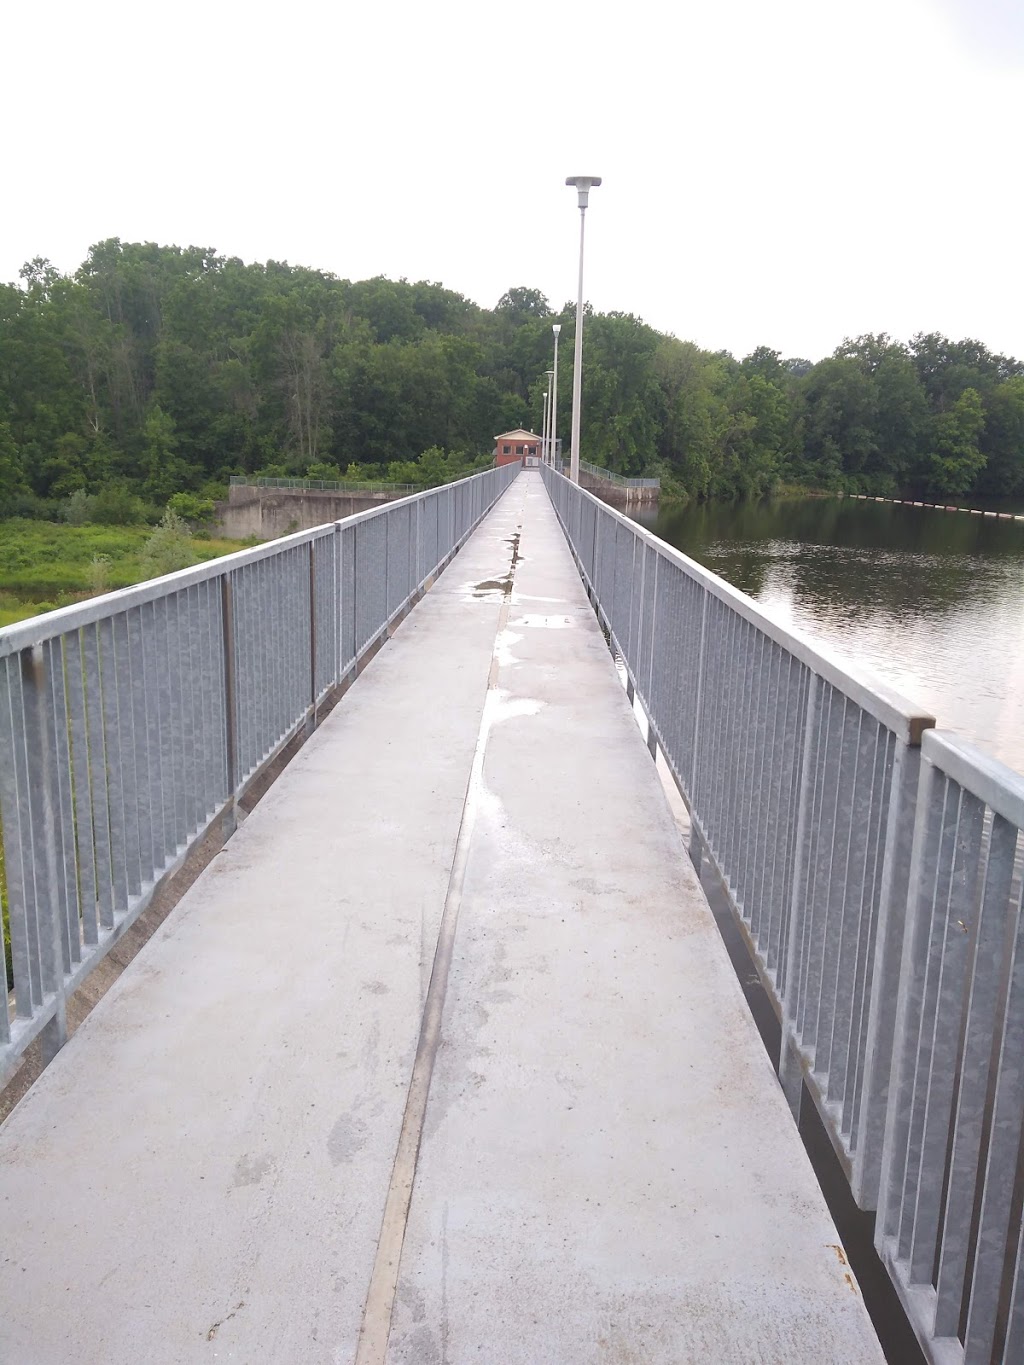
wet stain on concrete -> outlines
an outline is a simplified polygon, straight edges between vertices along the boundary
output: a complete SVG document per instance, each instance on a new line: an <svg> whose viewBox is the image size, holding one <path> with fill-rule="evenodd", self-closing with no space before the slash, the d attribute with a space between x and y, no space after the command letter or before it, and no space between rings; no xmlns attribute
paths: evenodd
<svg viewBox="0 0 1024 1365"><path fill-rule="evenodd" d="M343 1113L334 1125L327 1140L327 1151L332 1164L337 1166L351 1162L365 1146L368 1138L368 1129L365 1121L353 1113Z"/></svg>
<svg viewBox="0 0 1024 1365"><path fill-rule="evenodd" d="M246 1186L259 1185L264 1177L272 1168L273 1163L269 1157L254 1158L246 1154L239 1158L236 1164L233 1181L233 1188L241 1188Z"/></svg>

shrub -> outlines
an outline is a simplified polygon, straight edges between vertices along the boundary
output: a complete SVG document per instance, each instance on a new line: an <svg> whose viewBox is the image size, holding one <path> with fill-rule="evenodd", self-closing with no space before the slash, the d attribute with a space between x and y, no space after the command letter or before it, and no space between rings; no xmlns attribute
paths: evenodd
<svg viewBox="0 0 1024 1365"><path fill-rule="evenodd" d="M110 586L110 573L112 560L109 555L102 553L93 554L88 571L90 590L93 595L100 595L108 591Z"/></svg>
<svg viewBox="0 0 1024 1365"><path fill-rule="evenodd" d="M88 496L84 490L77 490L65 501L63 509L63 519L68 525L81 526L87 524L92 520L93 508L93 499Z"/></svg>
<svg viewBox="0 0 1024 1365"><path fill-rule="evenodd" d="M97 523L107 525L128 525L139 524L145 521L145 507L139 498L123 485L117 484L108 484L93 498L92 519Z"/></svg>
<svg viewBox="0 0 1024 1365"><path fill-rule="evenodd" d="M172 511L176 516L194 526L206 526L213 520L215 510L213 499L189 492L178 492L171 496L167 504L168 510Z"/></svg>
<svg viewBox="0 0 1024 1365"><path fill-rule="evenodd" d="M30 492L15 494L4 507L5 515L14 518L22 518L43 521L60 521L61 504L59 500L40 497Z"/></svg>
<svg viewBox="0 0 1024 1365"><path fill-rule="evenodd" d="M140 563L147 578L158 577L188 567L195 562L195 555L191 540L191 532L186 522L169 506L157 527L147 541L140 556Z"/></svg>

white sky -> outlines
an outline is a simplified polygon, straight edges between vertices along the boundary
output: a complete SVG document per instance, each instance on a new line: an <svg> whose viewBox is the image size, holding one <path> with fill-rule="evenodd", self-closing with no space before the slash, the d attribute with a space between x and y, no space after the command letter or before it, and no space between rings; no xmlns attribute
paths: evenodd
<svg viewBox="0 0 1024 1365"><path fill-rule="evenodd" d="M0 17L0 116L5 135L0 215L0 279L15 279L21 262L39 253L69 271L104 237L211 246L246 260L285 259L356 279L378 274L439 281L490 307L511 284L538 287L557 305L575 296L578 214L566 174L601 174L587 217L586 294L597 309L635 312L660 329L741 356L760 343L817 360L849 334L884 330L904 339L920 329L974 337L1024 359L1024 292L1021 269L1024 144L1024 3L1020 0L673 0L436 3L236 4L182 0L176 6L13 0Z"/></svg>

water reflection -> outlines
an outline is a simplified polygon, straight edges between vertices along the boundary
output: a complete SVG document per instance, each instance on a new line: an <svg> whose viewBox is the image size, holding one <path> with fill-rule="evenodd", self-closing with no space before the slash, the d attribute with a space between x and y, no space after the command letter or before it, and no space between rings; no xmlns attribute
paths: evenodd
<svg viewBox="0 0 1024 1365"><path fill-rule="evenodd" d="M667 510L644 520L656 533L763 603L788 624L825 642L936 715L940 724L960 731L1018 770L1024 772L1024 523L918 508L835 499L801 499L731 505L721 503Z"/></svg>

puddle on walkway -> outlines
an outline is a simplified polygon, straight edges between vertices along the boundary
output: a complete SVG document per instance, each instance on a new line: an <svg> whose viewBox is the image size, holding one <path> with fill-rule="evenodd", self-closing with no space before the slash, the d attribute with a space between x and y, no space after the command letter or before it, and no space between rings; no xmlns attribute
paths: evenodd
<svg viewBox="0 0 1024 1365"><path fill-rule="evenodd" d="M475 597L506 596L511 594L513 580L511 575L503 579L494 579L484 580L472 585L472 590Z"/></svg>
<svg viewBox="0 0 1024 1365"><path fill-rule="evenodd" d="M514 620L509 624L531 628L554 629L564 629L571 628L573 624L572 617L564 615L525 615Z"/></svg>
<svg viewBox="0 0 1024 1365"><path fill-rule="evenodd" d="M520 534L518 530L504 542L512 547L510 564L507 574L501 578L487 579L471 585L474 597L479 598L511 597L516 566L520 560L519 550Z"/></svg>

